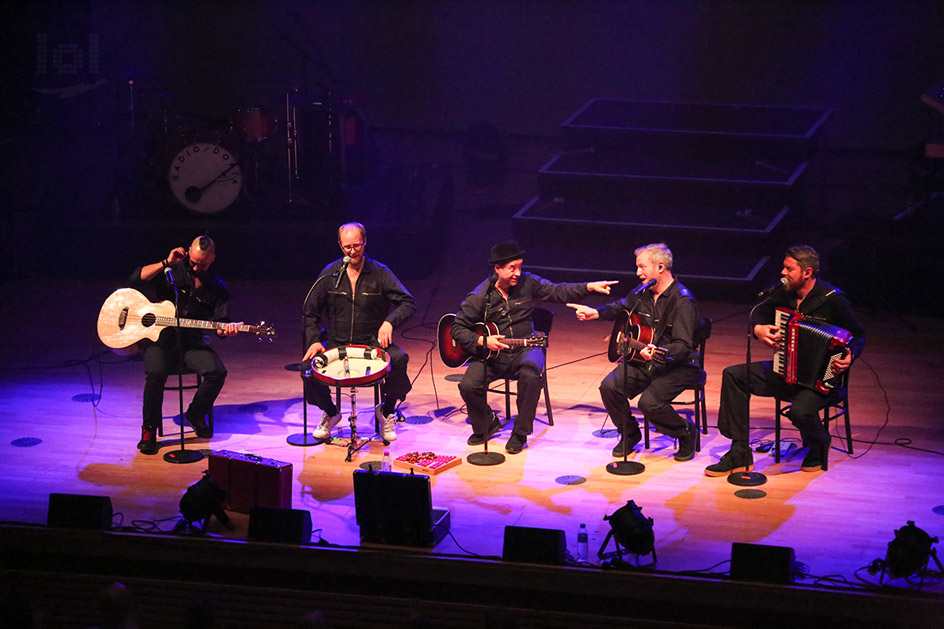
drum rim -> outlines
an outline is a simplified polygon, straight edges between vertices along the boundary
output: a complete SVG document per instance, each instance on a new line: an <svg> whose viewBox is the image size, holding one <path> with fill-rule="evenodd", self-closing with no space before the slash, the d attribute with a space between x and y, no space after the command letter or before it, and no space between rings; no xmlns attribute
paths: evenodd
<svg viewBox="0 0 944 629"><path fill-rule="evenodd" d="M379 353L378 360L384 360L384 368L372 374L362 376L340 379L320 373L313 365L310 372L312 377L325 384L336 386L347 386L352 387L373 385L380 381L388 372L390 368L390 358L389 353L382 348L359 344L350 344L346 345L339 345L327 349L321 354L326 354L333 350L339 350L340 347L367 350L372 350ZM336 361L332 360L328 364Z"/></svg>

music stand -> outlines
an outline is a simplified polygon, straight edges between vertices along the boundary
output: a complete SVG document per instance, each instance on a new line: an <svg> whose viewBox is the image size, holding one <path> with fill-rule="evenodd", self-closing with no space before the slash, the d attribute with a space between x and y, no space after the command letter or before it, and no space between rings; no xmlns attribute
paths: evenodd
<svg viewBox="0 0 944 629"><path fill-rule="evenodd" d="M167 462L175 464L183 464L201 461L204 457L202 452L195 450L186 450L185 446L184 433L185 416L183 404L183 373L184 369L179 307L179 291L172 275L172 271L169 267L165 269L167 278L174 291L175 299L175 321L178 375L178 387L180 434L180 449L168 452L163 455L163 459Z"/></svg>
<svg viewBox="0 0 944 629"><path fill-rule="evenodd" d="M750 386L751 376L750 366L751 360L751 343L753 336L753 330L751 325L751 321L754 310L769 297L764 297L766 298L754 306L751 310L748 317L748 331L747 336L746 359L744 367L745 377L745 381L747 388L745 404L746 404L746 416L748 419L748 431L750 420L750 408L751 390ZM759 472L739 472L730 474L727 478L728 483L738 486L745 487L749 487L758 486L766 483L767 479L765 475Z"/></svg>

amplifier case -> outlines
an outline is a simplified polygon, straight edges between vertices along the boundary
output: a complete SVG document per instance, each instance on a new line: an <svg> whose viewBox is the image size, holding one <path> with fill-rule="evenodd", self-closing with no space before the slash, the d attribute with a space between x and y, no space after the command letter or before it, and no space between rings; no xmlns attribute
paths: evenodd
<svg viewBox="0 0 944 629"><path fill-rule="evenodd" d="M290 509L292 505L291 492L293 469L292 464L245 453L223 450L210 452L208 472L212 481L226 491L227 497L221 505L225 509L249 514L253 506Z"/></svg>

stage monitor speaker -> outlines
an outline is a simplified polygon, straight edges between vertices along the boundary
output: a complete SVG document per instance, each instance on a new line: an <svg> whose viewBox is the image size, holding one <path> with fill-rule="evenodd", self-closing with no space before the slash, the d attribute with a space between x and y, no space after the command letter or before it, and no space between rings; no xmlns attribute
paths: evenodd
<svg viewBox="0 0 944 629"><path fill-rule="evenodd" d="M258 541L282 543L301 545L307 544L311 541L312 527L311 513L306 510L287 509L283 508L253 506L250 511L248 534L249 538Z"/></svg>
<svg viewBox="0 0 944 629"><path fill-rule="evenodd" d="M107 530L111 528L113 512L111 500L109 496L85 495L50 493L47 517L47 525L51 527L94 530Z"/></svg>
<svg viewBox="0 0 944 629"><path fill-rule="evenodd" d="M732 547L730 576L732 580L760 582L778 584L793 584L795 580L795 553L793 548L776 546L750 544L734 542Z"/></svg>
<svg viewBox="0 0 944 629"><path fill-rule="evenodd" d="M535 528L512 526L505 526L503 552L502 558L506 561L544 564L561 565L566 562L566 538L563 530Z"/></svg>
<svg viewBox="0 0 944 629"><path fill-rule="evenodd" d="M362 542L418 547L433 547L449 531L449 511L433 509L429 476L394 472L378 472L362 470L354 470L354 481L356 517Z"/></svg>

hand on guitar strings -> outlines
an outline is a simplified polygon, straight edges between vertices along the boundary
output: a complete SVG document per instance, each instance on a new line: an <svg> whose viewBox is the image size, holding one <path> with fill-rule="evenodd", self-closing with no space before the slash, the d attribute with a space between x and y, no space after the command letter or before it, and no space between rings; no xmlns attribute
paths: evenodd
<svg viewBox="0 0 944 629"><path fill-rule="evenodd" d="M596 309L581 304L573 303L565 303L566 306L574 309L577 320L585 321L594 320L600 317ZM608 286L606 291L609 292Z"/></svg>

